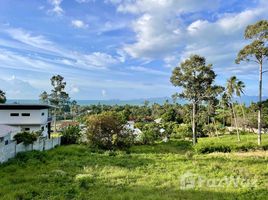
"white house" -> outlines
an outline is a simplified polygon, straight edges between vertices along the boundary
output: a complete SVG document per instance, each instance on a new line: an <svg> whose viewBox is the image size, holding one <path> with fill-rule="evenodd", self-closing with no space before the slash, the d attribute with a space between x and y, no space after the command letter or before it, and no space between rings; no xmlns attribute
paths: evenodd
<svg viewBox="0 0 268 200"><path fill-rule="evenodd" d="M50 117L49 116L49 109L52 107L48 105L35 104L31 105L27 104L0 104L0 124L6 125L17 128L21 131L42 131L42 135L45 137L50 137L51 127L52 118Z"/></svg>
<svg viewBox="0 0 268 200"><path fill-rule="evenodd" d="M14 135L18 133L19 131L19 129L17 128L6 125L4 125L0 124L0 147L4 145L8 145L11 141Z"/></svg>

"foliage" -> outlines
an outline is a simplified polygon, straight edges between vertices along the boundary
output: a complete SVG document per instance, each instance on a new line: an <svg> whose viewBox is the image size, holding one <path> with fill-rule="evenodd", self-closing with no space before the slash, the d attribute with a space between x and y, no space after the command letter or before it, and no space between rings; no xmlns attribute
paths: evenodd
<svg viewBox="0 0 268 200"><path fill-rule="evenodd" d="M260 200L267 199L267 172L263 169L267 169L267 154L264 152L249 152L241 154L232 153L228 154L197 154L192 151L190 142L179 140L171 140L170 142L151 145L134 146L130 148L131 155L120 151L115 152L114 156L110 156L110 151L106 152L94 152L88 146L80 145L74 145L60 146L50 151L38 152L31 152L23 153L6 163L0 165L0 182L1 188L0 193L1 199L89 199L102 200L107 199L111 200L122 199L142 199L146 200L153 199L157 200L190 199L196 200L209 199L240 199L251 199ZM252 187L245 187L238 185L231 184L227 187L208 187L206 183L197 186L191 190L181 190L181 177L188 172L199 175L208 180L225 180L225 177L240 177L247 180L253 180L257 179L256 185ZM226 141L235 140L235 135ZM204 141L201 138L199 142ZM221 140L225 140L224 136ZM240 138L244 141L243 137Z"/></svg>
<svg viewBox="0 0 268 200"><path fill-rule="evenodd" d="M176 87L180 87L183 88L183 92L179 94L175 94L177 97L186 99L190 101L192 105L192 116L193 144L197 143L196 130L196 119L197 108L201 101L206 101L215 98L218 94L218 93L222 92L223 88L213 84L216 77L215 73L212 69L212 64L207 65L205 58L197 55L193 55L181 63L179 67L174 68L172 75L170 79L171 83Z"/></svg>
<svg viewBox="0 0 268 200"><path fill-rule="evenodd" d="M268 137L265 138L263 142L265 143L261 146L259 146L254 142L255 138L256 137L252 134L244 133L241 137L241 142L237 142L237 140L235 140L235 136L231 135L227 135L218 137L219 138L212 137L204 138L200 139L199 143L194 147L196 151L196 152L201 153L224 152L233 152L242 151L240 152L248 151L261 150L265 150L268 143Z"/></svg>
<svg viewBox="0 0 268 200"><path fill-rule="evenodd" d="M160 130L161 128L158 124L154 122L146 123L142 122L144 123L139 122L141 123L135 123L135 127L139 128L142 132L140 138L141 136L141 144L152 144L156 141L160 139L162 135L161 134Z"/></svg>
<svg viewBox="0 0 268 200"><path fill-rule="evenodd" d="M14 137L14 139L17 143L18 144L22 142L23 142L24 146L25 145L33 144L38 138L40 134L38 133L40 132L28 132L24 131L26 132L21 132L16 134Z"/></svg>
<svg viewBox="0 0 268 200"><path fill-rule="evenodd" d="M175 127L174 128L173 132L171 136L172 138L179 139L191 138L192 137L192 133L191 126L190 124L181 124Z"/></svg>
<svg viewBox="0 0 268 200"><path fill-rule="evenodd" d="M6 100L6 96L5 91L4 93L1 89L0 92L0 103L5 103L7 99Z"/></svg>
<svg viewBox="0 0 268 200"><path fill-rule="evenodd" d="M244 35L246 39L249 39L254 40L248 45L247 45L242 49L239 52L236 59L236 63L239 64L243 61L248 62L252 61L257 63L259 66L259 97L258 118L258 144L261 145L262 123L262 87L263 65L266 60L267 60L268 56L268 48L267 44L268 40L267 34L268 36L268 21L266 20L262 20L252 25L247 26Z"/></svg>
<svg viewBox="0 0 268 200"><path fill-rule="evenodd" d="M117 148L121 149L130 147L133 143L134 139L133 133L125 128L125 122L118 113L114 112L104 112L104 113L92 115L87 117L86 121L87 125L87 136L89 141L91 145L104 149L112 150Z"/></svg>
<svg viewBox="0 0 268 200"><path fill-rule="evenodd" d="M68 126L64 128L61 135L62 135L61 139L61 143L64 144L78 144L81 137L81 131L79 127L80 126Z"/></svg>
<svg viewBox="0 0 268 200"><path fill-rule="evenodd" d="M60 75L55 75L50 79L51 83L52 89L50 93L44 91L39 95L40 102L47 104L50 104L56 107L51 111L53 115L56 115L57 119L67 119L65 118L71 119L75 117L78 114L79 108L76 101L70 101L70 99L69 95L66 91L66 82L64 81L64 77Z"/></svg>

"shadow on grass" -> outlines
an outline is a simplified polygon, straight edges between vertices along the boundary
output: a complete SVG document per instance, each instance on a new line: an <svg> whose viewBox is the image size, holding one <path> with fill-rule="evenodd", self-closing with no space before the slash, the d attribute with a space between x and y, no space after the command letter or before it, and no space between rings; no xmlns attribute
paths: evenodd
<svg viewBox="0 0 268 200"><path fill-rule="evenodd" d="M131 153L144 154L148 153L157 154L165 154L169 153L178 154L184 154L188 151L193 151L192 144L190 141L180 140L170 140L169 142L163 143L165 142L158 143L151 145L144 145L134 146L130 148Z"/></svg>

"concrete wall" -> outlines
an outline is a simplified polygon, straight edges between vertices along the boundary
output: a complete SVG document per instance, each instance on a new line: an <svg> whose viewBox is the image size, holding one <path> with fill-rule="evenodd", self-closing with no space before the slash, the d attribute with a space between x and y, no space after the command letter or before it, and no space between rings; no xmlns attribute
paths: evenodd
<svg viewBox="0 0 268 200"><path fill-rule="evenodd" d="M15 110L0 110L0 120L1 124L13 125L20 124L45 124L47 123L48 115L48 109L36 110L17 110L13 109ZM10 116L11 113L19 113L19 116ZM30 113L30 116L22 116L22 113ZM44 113L44 115L41 114Z"/></svg>
<svg viewBox="0 0 268 200"><path fill-rule="evenodd" d="M56 145L60 145L61 143L61 138L59 137L57 138L45 139L41 139L37 141L30 145L25 146L23 143L17 144L14 142L4 146L0 146L0 163L6 162L7 161L11 158L15 157L17 153L22 152L36 150L40 151L47 150L54 148Z"/></svg>

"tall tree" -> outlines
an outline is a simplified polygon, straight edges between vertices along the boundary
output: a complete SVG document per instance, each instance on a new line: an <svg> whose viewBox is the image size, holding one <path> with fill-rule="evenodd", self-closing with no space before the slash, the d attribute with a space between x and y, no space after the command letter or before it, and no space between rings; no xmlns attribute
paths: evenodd
<svg viewBox="0 0 268 200"><path fill-rule="evenodd" d="M54 123L55 129L56 131L56 122L57 116L64 114L65 111L69 109L68 108L70 101L69 94L65 91L66 83L64 80L64 77L63 77L59 75L55 75L49 80L51 80L51 84L53 88L51 91L51 93L49 95L45 90L44 92L40 94L39 98L41 102L48 104L49 103L54 106L55 106L54 111L53 109L52 114L54 114L55 118Z"/></svg>
<svg viewBox="0 0 268 200"><path fill-rule="evenodd" d="M193 142L194 146L197 142L196 129L196 117L198 106L201 101L206 101L217 96L218 93L222 91L222 87L214 85L214 81L216 77L215 73L212 69L212 64L207 65L205 58L198 55L192 55L173 70L172 75L170 79L171 83L176 87L181 87L183 90L183 92L179 94L175 94L175 96L186 99L191 102L192 106L192 124Z"/></svg>
<svg viewBox="0 0 268 200"><path fill-rule="evenodd" d="M40 94L39 97L40 102L45 103L43 104L48 104L49 102L49 95L46 91L42 91L44 92Z"/></svg>
<svg viewBox="0 0 268 200"><path fill-rule="evenodd" d="M60 75L56 75L51 78L51 84L53 88L51 91L51 95L50 93L49 98L50 103L56 107L55 112L57 112L53 114L57 115L62 114L66 108L66 107L69 103L70 100L69 95L65 90L66 84L65 80L64 82L64 77L63 77Z"/></svg>
<svg viewBox="0 0 268 200"><path fill-rule="evenodd" d="M243 82L237 79L236 76L232 76L227 80L226 93L227 97L230 101L230 106L234 120L236 128L238 141L242 140L240 138L239 129L238 131L237 117L234 106L233 99L234 94L239 97L241 96L241 93L243 93L243 90L245 86Z"/></svg>
<svg viewBox="0 0 268 200"><path fill-rule="evenodd" d="M73 118L73 120L75 116L76 117L79 111L79 104L78 106L77 101L73 100L70 104L70 111Z"/></svg>
<svg viewBox="0 0 268 200"><path fill-rule="evenodd" d="M242 103L241 94L244 94L245 85L243 81L239 80L237 80L235 91L237 97L239 97L240 101L240 105L242 112L243 120L243 124L244 130L245 132L246 124L246 118L244 109L244 105Z"/></svg>
<svg viewBox="0 0 268 200"><path fill-rule="evenodd" d="M248 39L253 40L250 44L246 46L241 50L240 51L237 56L236 63L238 64L242 61L248 62L252 61L258 64L259 66L259 98L258 119L258 145L261 145L262 121L261 123L262 113L262 76L264 72L263 69L263 65L265 61L268 57L268 49L267 45L268 37L268 21L266 20L262 20L252 25L247 26L247 27L244 34L245 39Z"/></svg>
<svg viewBox="0 0 268 200"><path fill-rule="evenodd" d="M6 96L5 91L4 93L1 89L0 91L0 103L5 103L6 101Z"/></svg>

